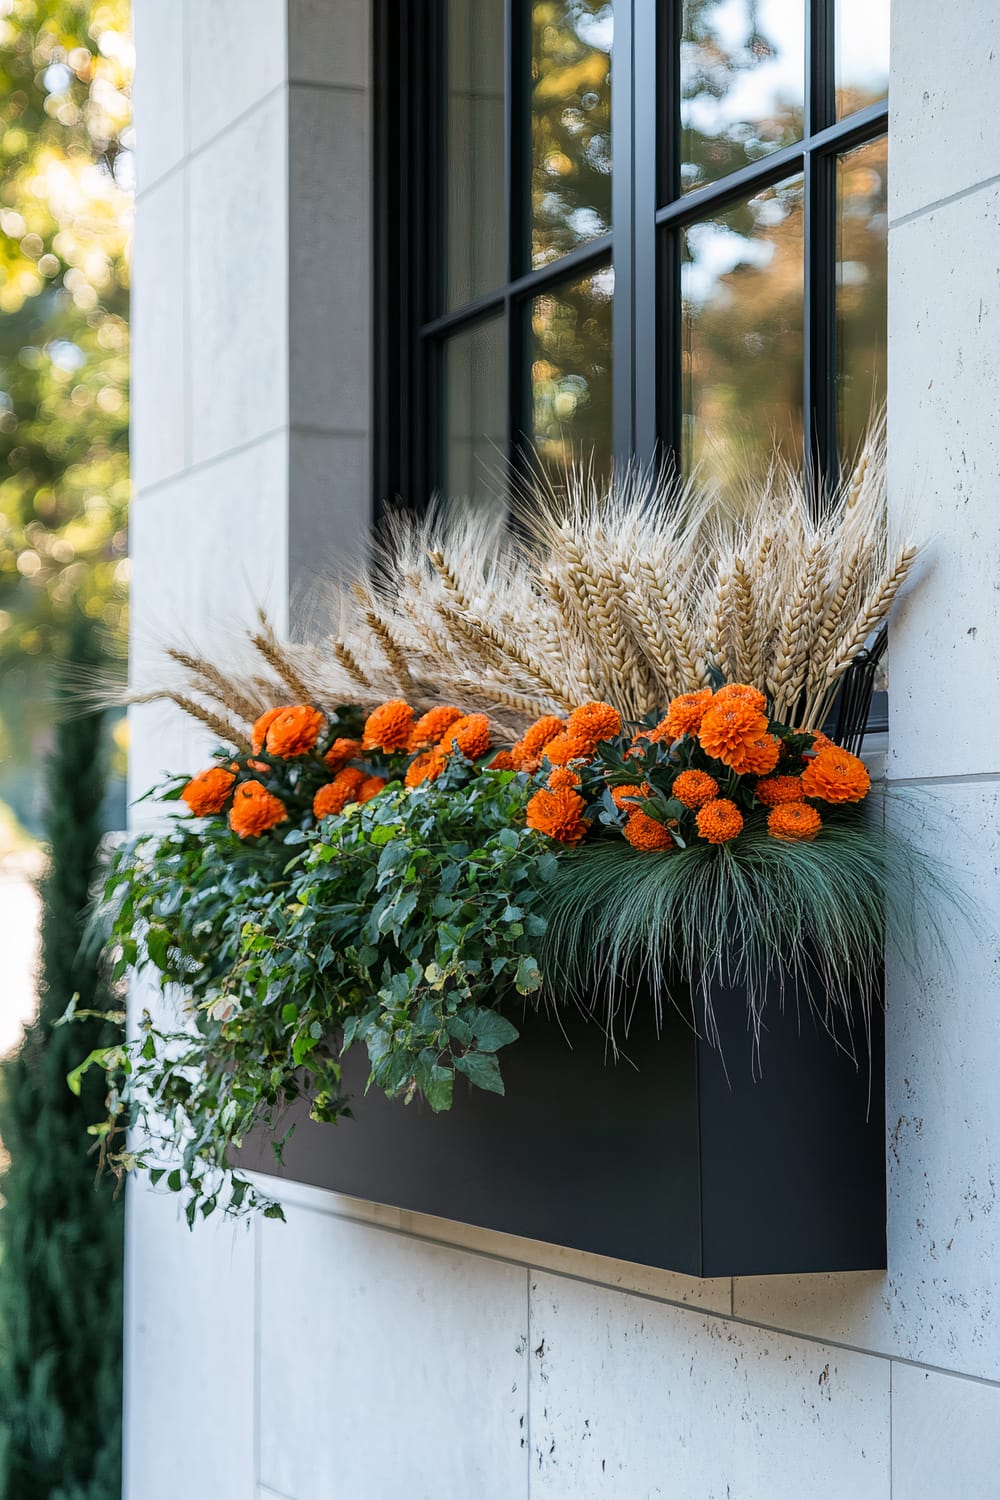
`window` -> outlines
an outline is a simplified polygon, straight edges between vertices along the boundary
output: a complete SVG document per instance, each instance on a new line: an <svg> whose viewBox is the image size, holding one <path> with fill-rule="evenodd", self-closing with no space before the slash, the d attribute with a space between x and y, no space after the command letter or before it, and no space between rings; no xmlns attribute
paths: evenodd
<svg viewBox="0 0 1000 1500"><path fill-rule="evenodd" d="M795 461L807 454L827 476L851 453L884 390L888 0L528 0L382 0L378 6L380 247L378 487L419 505L434 491L472 495L486 489L527 440L556 475L572 453L592 453L601 468L616 455L674 453L681 468L723 473L733 458L760 465L775 446Z"/></svg>

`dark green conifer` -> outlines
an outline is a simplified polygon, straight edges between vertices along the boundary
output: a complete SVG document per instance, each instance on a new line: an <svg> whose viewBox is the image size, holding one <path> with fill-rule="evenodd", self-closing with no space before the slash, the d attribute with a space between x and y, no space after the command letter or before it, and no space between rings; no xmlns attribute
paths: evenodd
<svg viewBox="0 0 1000 1500"><path fill-rule="evenodd" d="M98 855L105 780L102 750L102 715L68 716L60 723L48 771L48 864L41 888L43 905L38 1017L16 1055L0 1064L0 1137L10 1162L0 1182L5 1205L0 1210L0 1500L118 1500L121 1484L122 1205L107 1182L97 1183L88 1125L102 1116L103 1076L98 1068L85 1074L80 1098L68 1090L67 1075L91 1049L117 1040L102 1020L56 1025L76 993L80 1009L106 1009L96 954L81 954L81 938ZM71 656L78 665L89 665L98 658L91 625L81 620L74 628Z"/></svg>

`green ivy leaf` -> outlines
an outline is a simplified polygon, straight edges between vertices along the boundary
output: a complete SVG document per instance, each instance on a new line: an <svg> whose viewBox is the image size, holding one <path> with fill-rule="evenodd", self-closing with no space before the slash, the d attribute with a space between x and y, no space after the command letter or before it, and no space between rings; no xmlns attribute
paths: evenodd
<svg viewBox="0 0 1000 1500"><path fill-rule="evenodd" d="M505 1090L500 1071L498 1061L494 1053L475 1051L455 1058L455 1067L471 1080L474 1085L486 1091L504 1095Z"/></svg>
<svg viewBox="0 0 1000 1500"><path fill-rule="evenodd" d="M494 1052L518 1039L519 1033L516 1027L505 1017L493 1010L478 1008L469 1015L469 1022L479 1049L484 1052Z"/></svg>
<svg viewBox="0 0 1000 1500"><path fill-rule="evenodd" d="M530 955L524 955L519 960L515 977L515 986L519 993L528 994L536 991L541 988L542 976L536 959Z"/></svg>

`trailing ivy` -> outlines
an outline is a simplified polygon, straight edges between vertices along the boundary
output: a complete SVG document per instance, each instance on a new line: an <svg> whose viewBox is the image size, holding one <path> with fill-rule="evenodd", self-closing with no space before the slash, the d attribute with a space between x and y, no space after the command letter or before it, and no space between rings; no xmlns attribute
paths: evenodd
<svg viewBox="0 0 1000 1500"><path fill-rule="evenodd" d="M171 995L160 1016L144 1012L136 1045L91 1054L112 1077L109 1117L102 1128L106 1159L119 1174L141 1165L170 1190L186 1189L188 1222L219 1207L234 1212L261 1205L252 1185L226 1173L227 1153L257 1126L275 1127L286 1102L306 1093L314 1119L331 1121L351 1112L341 1081L341 1056L352 1045L367 1048L372 1086L408 1101L419 1094L437 1111L450 1107L456 1072L486 1091L504 1092L498 1053L519 1034L503 1008L542 985L537 953L544 930L541 886L555 874L556 855L539 849L539 835L526 827L524 809L536 783L511 771L477 770L460 755L434 780L409 789L393 783L380 795L312 828L294 828L248 847L221 820L179 821L165 835L140 837L118 855L105 888L119 973L147 960ZM133 1126L143 1143L133 1152L122 1135Z"/></svg>

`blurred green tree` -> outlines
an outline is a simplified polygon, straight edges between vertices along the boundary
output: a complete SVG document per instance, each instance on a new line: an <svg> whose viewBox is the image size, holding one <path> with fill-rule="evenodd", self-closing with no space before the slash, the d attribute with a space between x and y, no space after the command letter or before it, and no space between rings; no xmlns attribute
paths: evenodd
<svg viewBox="0 0 1000 1500"><path fill-rule="evenodd" d="M131 124L129 94L132 60L127 0L0 0L0 775L0 791L29 815L38 751L49 721L44 665L66 651L70 612L76 605L103 628L109 642L124 640L128 480L128 251L131 228Z"/></svg>
<svg viewBox="0 0 1000 1500"><path fill-rule="evenodd" d="M0 1062L0 1134L10 1161L0 1181L5 1201L0 1216L0 1500L112 1500L120 1493L123 1206L105 1181L95 1182L95 1160L88 1152L87 1124L102 1114L103 1088L85 1075L79 1097L70 1092L66 1077L91 1048L116 1044L119 1032L98 1018L58 1025L75 994L81 1011L107 1009L95 952L80 952L90 888L98 857L105 772L100 714L63 718L48 769L48 868L42 884L43 912L40 1011L16 1055ZM93 666L99 658L93 623L81 615L68 623L67 657L77 666Z"/></svg>

